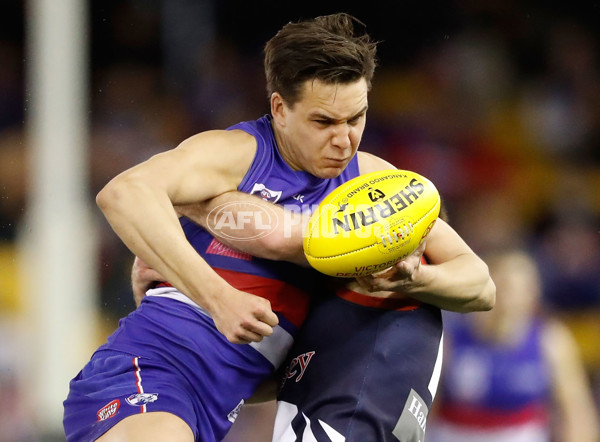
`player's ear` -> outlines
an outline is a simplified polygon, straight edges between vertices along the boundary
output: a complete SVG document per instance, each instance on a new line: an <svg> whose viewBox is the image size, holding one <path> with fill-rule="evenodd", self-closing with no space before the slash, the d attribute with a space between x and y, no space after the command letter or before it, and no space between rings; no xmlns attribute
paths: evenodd
<svg viewBox="0 0 600 442"><path fill-rule="evenodd" d="M271 114L277 125L281 126L285 126L285 118L287 109L285 103L282 96L277 92L272 92L270 101L271 107Z"/></svg>

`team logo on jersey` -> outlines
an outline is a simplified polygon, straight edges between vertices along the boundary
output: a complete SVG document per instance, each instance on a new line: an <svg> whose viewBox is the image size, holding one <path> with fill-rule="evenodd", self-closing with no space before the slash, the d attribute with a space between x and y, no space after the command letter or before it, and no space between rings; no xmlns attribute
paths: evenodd
<svg viewBox="0 0 600 442"><path fill-rule="evenodd" d="M274 191L265 187L265 185L261 183L255 183L251 192L249 193L252 194L259 193L262 199L269 202L276 203L280 198L282 194L282 191Z"/></svg>
<svg viewBox="0 0 600 442"><path fill-rule="evenodd" d="M100 409L97 413L97 421L103 421L107 419L115 416L117 412L120 407L120 399L115 399Z"/></svg>
<svg viewBox="0 0 600 442"><path fill-rule="evenodd" d="M232 423L234 423L237 418L239 414L241 409L245 402L244 399L241 399L237 406L228 414L227 419Z"/></svg>
<svg viewBox="0 0 600 442"><path fill-rule="evenodd" d="M130 396L126 398L126 402L130 405L135 406L142 406L154 402L158 399L158 393L138 393Z"/></svg>

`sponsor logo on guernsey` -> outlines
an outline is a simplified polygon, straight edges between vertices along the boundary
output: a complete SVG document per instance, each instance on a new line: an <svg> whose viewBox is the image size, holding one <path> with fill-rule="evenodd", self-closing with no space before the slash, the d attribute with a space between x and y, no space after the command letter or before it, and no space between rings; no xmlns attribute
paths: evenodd
<svg viewBox="0 0 600 442"><path fill-rule="evenodd" d="M279 200L282 194L282 191L275 191L267 188L264 184L260 183L255 183L250 194L254 194L258 193L263 200L275 203Z"/></svg>
<svg viewBox="0 0 600 442"><path fill-rule="evenodd" d="M107 419L115 416L120 407L120 399L115 399L100 409L97 413L97 421L103 421Z"/></svg>
<svg viewBox="0 0 600 442"><path fill-rule="evenodd" d="M406 402L402 413L392 433L397 439L403 442L424 442L428 412L429 411L424 401L417 392L411 389L410 393Z"/></svg>
<svg viewBox="0 0 600 442"><path fill-rule="evenodd" d="M155 402L158 398L158 393L138 393L130 396L126 398L126 402L130 405L135 406L140 406L145 405L149 403Z"/></svg>
<svg viewBox="0 0 600 442"><path fill-rule="evenodd" d="M232 423L234 423L238 416L241 410L241 409L245 402L244 399L241 399L237 406L228 414L227 419Z"/></svg>
<svg viewBox="0 0 600 442"><path fill-rule="evenodd" d="M312 358L316 352L314 351L310 351L293 358L289 365L287 367L284 376L284 382L288 379L295 378L295 382L299 382L302 378Z"/></svg>

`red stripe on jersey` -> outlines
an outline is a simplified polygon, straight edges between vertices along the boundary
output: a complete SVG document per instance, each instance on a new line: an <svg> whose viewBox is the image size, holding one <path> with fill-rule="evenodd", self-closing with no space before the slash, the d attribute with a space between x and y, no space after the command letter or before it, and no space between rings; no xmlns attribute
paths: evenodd
<svg viewBox="0 0 600 442"><path fill-rule="evenodd" d="M542 404L532 404L515 411L511 410L488 409L484 409L480 407L474 407L448 404L440 407L440 415L444 420L461 425L484 428L495 428L499 427L519 425L532 422L545 423L549 422L549 417L547 409Z"/></svg>
<svg viewBox="0 0 600 442"><path fill-rule="evenodd" d="M139 366L139 359L138 357L134 357L132 362L135 368L136 383L138 394L143 394L144 392L142 384L141 374L141 370ZM145 413L146 411L146 405L144 404L140 406L140 413Z"/></svg>
<svg viewBox="0 0 600 442"><path fill-rule="evenodd" d="M398 294L395 294L393 298L385 298L366 295L356 292L346 288L340 288L336 291L338 296L348 301L364 306L390 310L396 310L401 311L414 310L420 306L421 302L410 297Z"/></svg>
<svg viewBox="0 0 600 442"><path fill-rule="evenodd" d="M239 290L259 296L269 300L273 311L280 313L288 320L297 327L303 323L306 317L310 300L310 295L296 287L279 280L218 268L212 269L230 284L230 285ZM171 283L165 282L159 282L154 287L172 287Z"/></svg>
<svg viewBox="0 0 600 442"><path fill-rule="evenodd" d="M219 275L235 288L267 299L271 302L271 307L273 311L280 313L293 324L298 327L304 322L308 311L310 295L304 291L292 285L279 280L218 268L213 268Z"/></svg>

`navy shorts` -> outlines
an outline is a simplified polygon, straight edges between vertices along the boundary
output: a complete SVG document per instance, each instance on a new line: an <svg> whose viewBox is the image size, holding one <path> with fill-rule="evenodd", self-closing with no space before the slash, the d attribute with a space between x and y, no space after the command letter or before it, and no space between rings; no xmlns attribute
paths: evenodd
<svg viewBox="0 0 600 442"><path fill-rule="evenodd" d="M368 307L335 296L320 303L312 310L297 337L291 353L293 357L286 370L283 385L278 397L278 407L273 440L284 442L309 439L321 441L340 440L350 441L404 442L423 441L427 418L437 386L441 364L442 320L440 310L427 305L397 310Z"/></svg>
<svg viewBox="0 0 600 442"><path fill-rule="evenodd" d="M140 307L120 322L117 331L110 336L107 343L99 348L81 371L71 382L68 396L64 403L64 429L68 441L90 441L95 440L124 418L134 414L160 411L172 413L185 421L191 428L196 439L204 442L221 440L230 428L245 400L249 398L259 384L274 373L274 365L250 345L231 344L215 327L212 319L195 308L173 299L152 296L144 298Z"/></svg>

